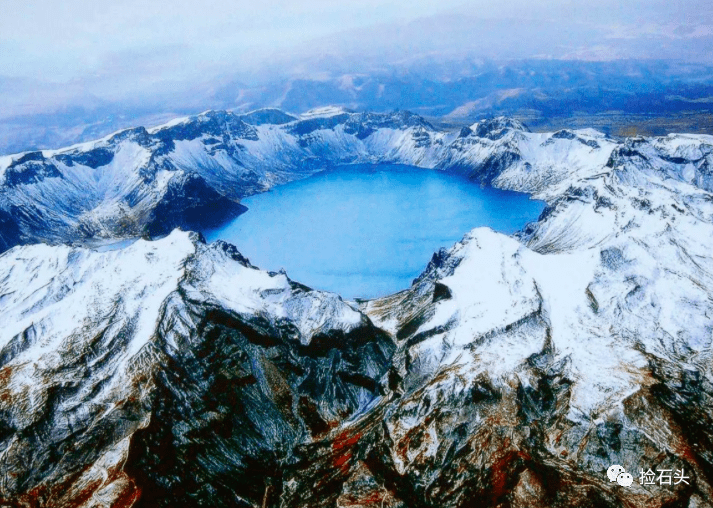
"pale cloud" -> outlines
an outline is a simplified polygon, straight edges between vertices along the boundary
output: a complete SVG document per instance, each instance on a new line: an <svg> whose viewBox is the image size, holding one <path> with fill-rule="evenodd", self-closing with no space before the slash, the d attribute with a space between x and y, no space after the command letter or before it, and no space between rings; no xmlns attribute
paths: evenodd
<svg viewBox="0 0 713 508"><path fill-rule="evenodd" d="M685 61L713 63L709 48L713 42L713 11L710 0L602 0L595 2L580 0L388 0L269 0L255 1L201 0L116 0L109 3L95 0L0 0L0 76L54 83L101 99L121 100L233 79L252 83L281 76L328 77L336 73L350 74L421 59L470 59L566 58L604 60L624 58L669 58ZM0 110L11 102L0 92Z"/></svg>
<svg viewBox="0 0 713 508"><path fill-rule="evenodd" d="M226 59L231 63L242 60L253 61L276 50L339 32L385 22L400 22L445 11L462 3L453 1L428 2L420 0L383 2L368 0L334 2L322 0L298 1L239 1L211 0L194 1L178 0L129 0L110 2L98 2L94 0L30 1L3 0L0 4L0 74L62 80L83 74L92 74L116 54L151 52L153 48L188 46L184 55L174 58L176 70L184 74L191 68L200 68Z"/></svg>
<svg viewBox="0 0 713 508"><path fill-rule="evenodd" d="M619 25L608 27L607 39L637 39L645 37L648 38L685 39L707 38L713 36L713 25L701 24L683 24L667 22L665 23L652 23L624 25Z"/></svg>

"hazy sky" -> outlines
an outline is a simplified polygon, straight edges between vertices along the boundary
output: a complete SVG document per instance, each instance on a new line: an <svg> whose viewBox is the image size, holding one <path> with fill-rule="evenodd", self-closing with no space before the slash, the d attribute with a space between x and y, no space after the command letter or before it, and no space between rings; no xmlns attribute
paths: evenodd
<svg viewBox="0 0 713 508"><path fill-rule="evenodd" d="M14 102L26 101L30 89L33 100L61 102L66 95L85 93L99 99L114 100L140 95L144 90L166 88L165 83L205 83L220 77L255 82L267 76L305 74L316 76L338 63L340 71L403 62L425 56L500 58L568 58L594 60L625 58L673 58L685 61L713 63L713 18L710 0L539 1L535 0L390 0L304 0L198 1L176 0L0 0L0 109L12 110ZM62 90L51 84L62 83Z"/></svg>
<svg viewBox="0 0 713 508"><path fill-rule="evenodd" d="M332 0L287 1L165 0L127 0L110 2L93 0L2 0L0 22L0 75L62 80L80 76L130 71L164 73L175 76L181 76L208 68L219 68L222 63L251 67L276 51L289 50L298 44L340 32L387 23L400 23L457 9L463 1L443 0L436 2L420 0L382 2L373 0L345 1L336 2Z"/></svg>
<svg viewBox="0 0 713 508"><path fill-rule="evenodd" d="M542 35L551 45L551 57L565 56L558 39L561 34L546 32L547 25L552 24L582 32L581 47L569 48L584 54L590 45L589 58L595 57L596 45L600 46L601 58L616 56L617 40L626 51L632 40L702 40L713 36L710 1L689 0L661 1L655 0L593 1L480 0L465 2L461 0L409 0L405 1L349 0L230 1L224 0L113 0L0 0L0 75L56 80L114 75L123 73L160 75L168 78L190 76L208 70L249 69L280 52L294 52L313 41L345 33L355 35L390 26L400 30L419 20L434 20L430 27L437 32L447 32L449 20L514 20L531 26L543 22ZM491 39L493 34L474 33L460 41L464 49L472 49L480 36ZM412 35L420 47L432 35L427 22L426 29ZM527 53L528 40L519 40L523 55ZM702 55L694 52L681 58L701 59ZM501 48L495 44L491 51L496 59ZM614 53L607 56L606 47Z"/></svg>

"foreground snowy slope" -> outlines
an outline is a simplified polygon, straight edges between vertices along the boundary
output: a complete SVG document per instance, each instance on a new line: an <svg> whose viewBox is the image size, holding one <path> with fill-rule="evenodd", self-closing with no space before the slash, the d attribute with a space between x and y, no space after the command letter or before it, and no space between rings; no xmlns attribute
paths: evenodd
<svg viewBox="0 0 713 508"><path fill-rule="evenodd" d="M713 202L710 168L713 139L702 135L614 140L592 131L532 134L515 122L499 118L456 133L439 132L415 117L401 115L402 126L384 126L385 117L323 111L304 119L252 126L258 138L240 142L263 186L303 175L289 171L289 161L308 153L316 168L330 160L390 160L464 173L477 181L531 192L549 203L539 220L511 238L480 227L451 248L440 251L410 289L378 300L350 303L254 267L231 246L222 242L206 245L197 234L177 231L158 241L140 240L121 250L99 252L85 248L39 245L16 246L0 256L0 506L61 506L412 507L693 507L713 506ZM165 174L192 174L217 196L239 197L237 183L217 182L228 171L207 163L197 145L182 148L180 139L168 156L186 165ZM68 180L63 174L3 190L13 200L37 191L50 204ZM686 483L640 485L640 469L683 471ZM619 463L636 478L629 489L608 481L606 468ZM28 215L40 225L49 216L75 234L65 213ZM158 129L188 128L196 118Z"/></svg>
<svg viewBox="0 0 713 508"><path fill-rule="evenodd" d="M428 270L409 291L362 305L377 325L396 334L404 346L394 359L405 386L405 396L386 410L387 422L376 441L391 443L379 451L379 463L405 479L401 496L408 507L411 494L450 506L509 503L516 506L710 506L713 457L713 352L713 198L708 192L675 179L662 180L660 172L615 165L596 177L573 183L544 219L518 241L484 229L474 230L452 249L436 256ZM628 489L609 483L603 473L614 463L637 475L642 468L685 470L692 480L675 486L634 484Z"/></svg>
<svg viewBox="0 0 713 508"><path fill-rule="evenodd" d="M15 506L129 506L139 498L145 507L174 497L180 502L214 496L263 495L261 468L275 471L282 454L296 442L324 434L339 421L371 401L394 348L392 340L336 295L315 292L290 281L284 274L270 274L255 269L230 246L219 242L207 247L197 235L176 232L158 242L139 241L122 250L102 253L65 247L34 246L14 249L0 256L3 329L0 335L0 412L1 416L0 501ZM227 473L248 490L234 493L220 490L221 476Z"/></svg>

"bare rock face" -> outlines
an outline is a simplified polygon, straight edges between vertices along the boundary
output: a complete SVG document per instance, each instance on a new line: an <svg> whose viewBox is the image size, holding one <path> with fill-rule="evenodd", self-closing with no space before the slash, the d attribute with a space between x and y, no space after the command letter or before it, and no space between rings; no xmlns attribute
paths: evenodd
<svg viewBox="0 0 713 508"><path fill-rule="evenodd" d="M613 140L589 130L539 135L501 118L458 133L440 133L413 115L373 116L338 112L271 125L213 113L194 123L167 126L164 133L135 130L124 136L141 147L163 142L185 164L198 153L192 143L221 138L223 129L234 131L246 148L233 153L258 158L283 135L294 141L279 156L286 165L291 153L325 154L339 144L341 156L378 153L384 159L461 172L500 187L528 191L549 203L539 220L511 238L480 227L449 249L439 251L409 289L381 299L353 303L256 268L232 246L221 241L207 246L198 234L175 231L165 238L105 251L39 244L13 247L0 258L0 506L23 507L556 507L703 507L713 500L713 253L713 202L709 179L712 139L703 135ZM208 195L219 200L221 169L207 177L153 175L155 183L177 178L163 202L180 217ZM15 162L10 202L28 189L69 178L63 161L47 154ZM682 471L686 481L639 483L639 472L650 470ZM628 488L609 481L605 471L617 463L635 478ZM107 153L84 154L84 163L109 171ZM69 215L29 215L21 220L58 224ZM51 159L61 176L36 168ZM7 243L28 232L20 222ZM53 204L50 194L40 193L39 207ZM59 211L79 205L69 199ZM116 151L109 164L128 153Z"/></svg>

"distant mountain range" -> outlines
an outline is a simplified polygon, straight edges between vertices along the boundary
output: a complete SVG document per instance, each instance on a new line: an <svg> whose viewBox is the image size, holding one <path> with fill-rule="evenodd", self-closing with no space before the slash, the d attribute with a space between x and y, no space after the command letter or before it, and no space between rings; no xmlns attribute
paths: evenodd
<svg viewBox="0 0 713 508"><path fill-rule="evenodd" d="M519 118L535 130L550 131L566 128L594 127L608 134L631 134L664 135L671 132L713 133L713 66L651 61L618 61L600 62L545 60L514 61L497 63L480 61L434 62L430 60L355 73L334 70L318 77L291 77L254 85L227 78L204 87L196 86L184 90L172 84L169 92L131 102L116 103L89 95L81 89L11 83L7 84L0 77L0 104L7 102L7 107L0 108L0 154L45 148L57 148L98 138L120 129L138 125L156 125L173 117L196 113L209 108L242 112L269 107L300 114L325 105L335 105L355 111L389 112L396 109L413 111L436 123L466 125L482 119L503 115ZM55 97L45 111L37 111L36 95Z"/></svg>

